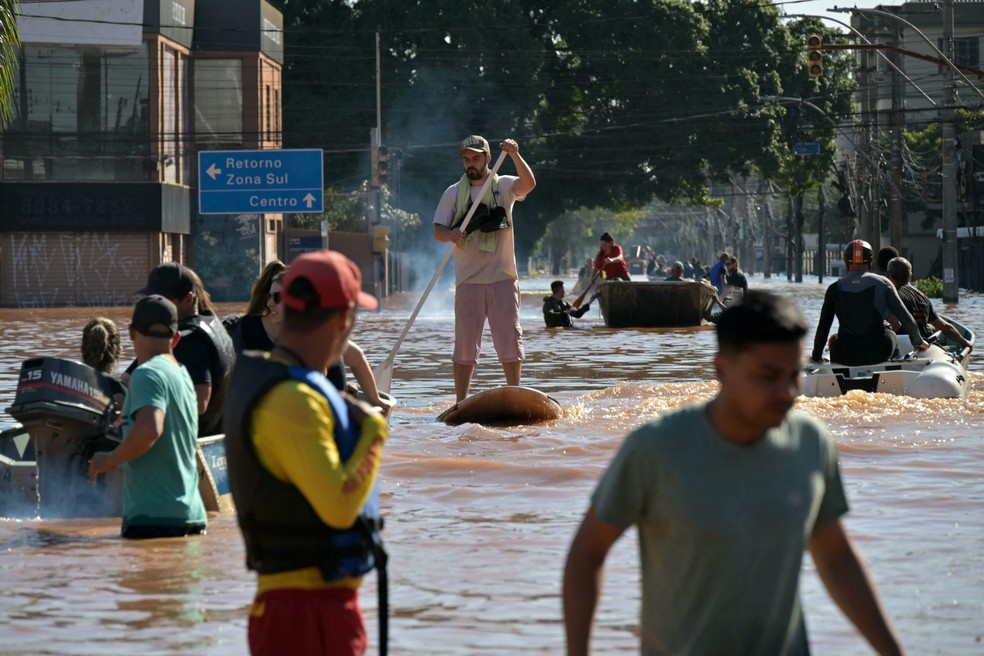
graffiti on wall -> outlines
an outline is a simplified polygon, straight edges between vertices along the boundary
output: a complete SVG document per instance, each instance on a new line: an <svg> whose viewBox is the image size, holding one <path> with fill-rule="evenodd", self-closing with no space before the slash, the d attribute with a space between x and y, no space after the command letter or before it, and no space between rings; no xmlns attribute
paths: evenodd
<svg viewBox="0 0 984 656"><path fill-rule="evenodd" d="M9 239L10 249L4 255L4 268L10 276L5 302L9 305L28 308L87 306L120 306L130 304L135 291L146 281L147 258L121 253L120 235L108 232L55 233L12 233Z"/></svg>
<svg viewBox="0 0 984 656"><path fill-rule="evenodd" d="M240 214L233 217L198 215L195 235L196 271L204 282L213 300L219 302L248 301L253 283L258 276L262 265L262 238L264 216L259 214Z"/></svg>

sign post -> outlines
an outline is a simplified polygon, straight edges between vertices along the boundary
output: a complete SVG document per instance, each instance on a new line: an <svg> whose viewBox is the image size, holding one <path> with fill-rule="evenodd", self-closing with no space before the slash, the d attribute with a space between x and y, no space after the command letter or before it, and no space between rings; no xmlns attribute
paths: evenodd
<svg viewBox="0 0 984 656"><path fill-rule="evenodd" d="M323 166L323 153L321 149L199 151L199 213L204 214L278 213L320 213L324 211Z"/></svg>

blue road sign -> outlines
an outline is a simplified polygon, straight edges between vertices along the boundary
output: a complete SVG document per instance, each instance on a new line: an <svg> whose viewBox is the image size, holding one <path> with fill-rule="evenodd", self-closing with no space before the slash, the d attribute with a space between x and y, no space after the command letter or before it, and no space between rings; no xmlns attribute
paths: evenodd
<svg viewBox="0 0 984 656"><path fill-rule="evenodd" d="M199 151L199 213L206 214L279 213L321 213L324 209L323 170L323 152L319 149Z"/></svg>
<svg viewBox="0 0 984 656"><path fill-rule="evenodd" d="M820 155L820 147L818 143L798 143L794 145L794 153L799 156L803 156Z"/></svg>

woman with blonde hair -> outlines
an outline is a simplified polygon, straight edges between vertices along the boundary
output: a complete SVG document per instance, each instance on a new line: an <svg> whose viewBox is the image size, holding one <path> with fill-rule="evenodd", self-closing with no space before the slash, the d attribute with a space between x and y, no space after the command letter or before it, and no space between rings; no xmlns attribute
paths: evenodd
<svg viewBox="0 0 984 656"><path fill-rule="evenodd" d="M120 424L119 411L122 407L127 388L121 377L116 374L117 364L122 355L121 336L119 329L113 320L103 317L96 317L88 322L83 329L81 348L82 359L85 364L106 375L110 382L114 407L117 416L115 424L118 428Z"/></svg>
<svg viewBox="0 0 984 656"><path fill-rule="evenodd" d="M89 321L83 330L81 348L82 362L103 373L113 375L121 355L121 336L119 330L114 321L104 317L98 317Z"/></svg>

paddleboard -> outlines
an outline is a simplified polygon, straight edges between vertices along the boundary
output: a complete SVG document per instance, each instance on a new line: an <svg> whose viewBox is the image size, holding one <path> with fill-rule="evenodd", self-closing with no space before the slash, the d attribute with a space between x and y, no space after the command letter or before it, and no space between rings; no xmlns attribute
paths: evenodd
<svg viewBox="0 0 984 656"><path fill-rule="evenodd" d="M559 418L561 414L561 408L558 402L543 392L532 388L521 386L502 386L477 393L457 403L439 415L437 419L451 425L458 425L464 423L476 423L485 425L506 426L532 424Z"/></svg>

